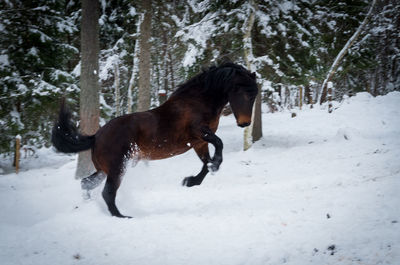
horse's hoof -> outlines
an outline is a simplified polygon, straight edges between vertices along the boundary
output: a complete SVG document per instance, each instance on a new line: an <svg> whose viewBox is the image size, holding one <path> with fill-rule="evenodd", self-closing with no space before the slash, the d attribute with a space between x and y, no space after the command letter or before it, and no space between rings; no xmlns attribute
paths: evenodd
<svg viewBox="0 0 400 265"><path fill-rule="evenodd" d="M117 214L112 216L120 218L132 219L134 217L128 216L126 216L121 214L117 215Z"/></svg>
<svg viewBox="0 0 400 265"><path fill-rule="evenodd" d="M218 171L219 169L220 164L212 162L211 162L207 164L208 168L209 171L214 172Z"/></svg>
<svg viewBox="0 0 400 265"><path fill-rule="evenodd" d="M182 185L187 187L191 187L196 185L200 185L196 182L196 178L192 176L190 177L185 177L182 182Z"/></svg>
<svg viewBox="0 0 400 265"><path fill-rule="evenodd" d="M208 170L212 172L214 172L218 171L220 166L222 162L222 157L217 155L215 156L210 160L209 161L207 164Z"/></svg>

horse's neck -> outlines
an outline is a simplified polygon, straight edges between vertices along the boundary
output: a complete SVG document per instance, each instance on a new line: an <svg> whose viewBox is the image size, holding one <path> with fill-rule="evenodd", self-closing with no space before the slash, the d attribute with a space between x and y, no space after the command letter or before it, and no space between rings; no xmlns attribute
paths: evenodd
<svg viewBox="0 0 400 265"><path fill-rule="evenodd" d="M203 100L213 111L214 112L218 113L218 116L222 111L222 110L224 107L228 102L228 97L225 95L205 95Z"/></svg>

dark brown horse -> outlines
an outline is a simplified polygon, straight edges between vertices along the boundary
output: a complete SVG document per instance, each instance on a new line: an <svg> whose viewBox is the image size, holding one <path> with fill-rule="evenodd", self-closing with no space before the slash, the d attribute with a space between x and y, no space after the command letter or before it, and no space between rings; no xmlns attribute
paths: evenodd
<svg viewBox="0 0 400 265"><path fill-rule="evenodd" d="M97 172L82 180L82 188L89 190L100 184L107 174L107 180L102 194L110 212L113 216L124 217L119 211L115 204L116 192L120 185L125 163L128 158L153 160L168 158L185 152L193 148L203 163L203 167L198 175L184 178L182 185L189 187L196 185L200 185L209 171L217 171L222 163L222 154L223 144L220 138L215 135L223 107L229 102L239 127L244 127L250 125L253 104L258 91L255 74L250 72L243 67L232 63L226 63L216 67L212 67L179 86L166 102L157 108L147 111L124 115L111 120L97 131L96 135L88 136L80 135L70 121L70 114L62 103L58 121L55 125L52 132L52 143L58 151L66 153L74 153L88 149L92 149L92 160ZM215 155L210 158L208 146L210 142L215 148Z"/></svg>

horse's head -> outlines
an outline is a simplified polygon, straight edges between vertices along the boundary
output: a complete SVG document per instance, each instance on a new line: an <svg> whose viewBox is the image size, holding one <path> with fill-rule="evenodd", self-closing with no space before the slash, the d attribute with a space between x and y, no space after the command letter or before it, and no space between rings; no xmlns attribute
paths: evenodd
<svg viewBox="0 0 400 265"><path fill-rule="evenodd" d="M253 105L257 95L258 91L256 81L256 77L255 73L251 73L247 71L238 71L238 73L234 76L232 80L233 82L231 88L228 93L228 100L229 102L237 122L237 125L241 127L245 127L250 125L251 121Z"/></svg>

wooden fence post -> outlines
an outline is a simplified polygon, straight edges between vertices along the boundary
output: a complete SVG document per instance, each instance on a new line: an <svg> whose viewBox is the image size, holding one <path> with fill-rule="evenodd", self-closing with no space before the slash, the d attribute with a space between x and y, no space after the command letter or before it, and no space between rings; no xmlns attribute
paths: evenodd
<svg viewBox="0 0 400 265"><path fill-rule="evenodd" d="M303 87L301 84L299 87L299 109L302 110L303 96Z"/></svg>
<svg viewBox="0 0 400 265"><path fill-rule="evenodd" d="M333 109L332 101L333 93L333 83L329 81L327 84L327 89L328 89L327 93L328 93L327 97L328 101L328 113L332 113Z"/></svg>
<svg viewBox="0 0 400 265"><path fill-rule="evenodd" d="M19 169L20 152L21 137L20 135L17 135L15 139L16 141L15 160L15 164L16 172L18 175Z"/></svg>

